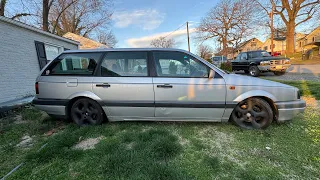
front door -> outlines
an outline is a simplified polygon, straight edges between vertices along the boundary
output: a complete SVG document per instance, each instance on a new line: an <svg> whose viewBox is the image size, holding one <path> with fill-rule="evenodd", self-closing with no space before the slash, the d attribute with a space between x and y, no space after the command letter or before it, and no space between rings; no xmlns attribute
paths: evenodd
<svg viewBox="0 0 320 180"><path fill-rule="evenodd" d="M153 79L155 95L155 116L160 119L167 120L212 120L221 121L225 108L225 100L226 92L225 81L219 74L215 74L214 78L208 79L210 68L195 58L187 54L181 52L167 51L155 51L153 55L156 68L156 75Z"/></svg>
<svg viewBox="0 0 320 180"><path fill-rule="evenodd" d="M98 70L98 76L93 79L93 92L102 99L109 120L133 120L137 119L142 120L145 118L154 118L154 94L152 80L148 72L148 52L124 51L125 52L107 52Z"/></svg>

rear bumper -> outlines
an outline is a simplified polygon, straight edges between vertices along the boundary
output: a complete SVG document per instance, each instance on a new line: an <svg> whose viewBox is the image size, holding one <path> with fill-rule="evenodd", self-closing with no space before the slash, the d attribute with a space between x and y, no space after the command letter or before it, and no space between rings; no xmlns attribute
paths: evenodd
<svg viewBox="0 0 320 180"><path fill-rule="evenodd" d="M289 120L293 119L293 117L299 113L303 113L305 109L306 105L305 101L301 100L297 100L295 101L279 102L275 103L278 110L278 121L280 122Z"/></svg>
<svg viewBox="0 0 320 180"><path fill-rule="evenodd" d="M66 116L66 108L68 101L66 100L59 100L45 99L41 99L35 98L32 102L32 103L35 107L36 108L40 110L44 111L49 114L52 115L62 116Z"/></svg>

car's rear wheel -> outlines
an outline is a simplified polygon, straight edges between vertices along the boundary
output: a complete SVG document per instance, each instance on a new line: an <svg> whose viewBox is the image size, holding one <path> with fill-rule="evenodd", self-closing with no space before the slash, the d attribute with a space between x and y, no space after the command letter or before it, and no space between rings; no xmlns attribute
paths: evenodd
<svg viewBox="0 0 320 180"><path fill-rule="evenodd" d="M257 66L253 65L254 66L250 66L249 69L249 73L250 75L255 77L259 76L260 72L259 68Z"/></svg>
<svg viewBox="0 0 320 180"><path fill-rule="evenodd" d="M82 98L77 100L73 103L73 104L71 108L71 113L70 111L71 118L76 124L80 126L87 125L98 125L102 123L104 119L104 114L102 109L100 105L95 101L91 99L86 98Z"/></svg>
<svg viewBox="0 0 320 180"><path fill-rule="evenodd" d="M232 113L231 118L235 124L243 128L248 129L263 129L268 127L271 123L273 119L273 113L272 109L268 103L264 100L259 98L249 98L239 103L235 108Z"/></svg>
<svg viewBox="0 0 320 180"><path fill-rule="evenodd" d="M273 71L274 75L279 76L284 75L286 73L284 72L275 71L274 73Z"/></svg>

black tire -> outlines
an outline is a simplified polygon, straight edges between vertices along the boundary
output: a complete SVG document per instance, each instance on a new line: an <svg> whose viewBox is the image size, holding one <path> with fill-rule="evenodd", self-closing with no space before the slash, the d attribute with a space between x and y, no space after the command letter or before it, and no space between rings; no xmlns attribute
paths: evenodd
<svg viewBox="0 0 320 180"><path fill-rule="evenodd" d="M95 101L91 99L86 98L82 98L77 100L73 103L73 104L70 111L70 116L73 121L78 125L80 126L89 125L99 125L103 122L104 118L104 113L100 105Z"/></svg>
<svg viewBox="0 0 320 180"><path fill-rule="evenodd" d="M231 119L235 124L242 128L249 129L264 129L266 128L272 123L273 119L273 111L269 104L264 100L259 98L249 98L239 103L232 112Z"/></svg>
<svg viewBox="0 0 320 180"><path fill-rule="evenodd" d="M285 72L277 71L272 72L275 74L273 75L280 76L285 74Z"/></svg>
<svg viewBox="0 0 320 180"><path fill-rule="evenodd" d="M248 70L244 70L245 73L248 74L249 74L249 71Z"/></svg>
<svg viewBox="0 0 320 180"><path fill-rule="evenodd" d="M260 72L259 68L257 66L253 65L249 67L249 74L254 77L255 77L259 76Z"/></svg>

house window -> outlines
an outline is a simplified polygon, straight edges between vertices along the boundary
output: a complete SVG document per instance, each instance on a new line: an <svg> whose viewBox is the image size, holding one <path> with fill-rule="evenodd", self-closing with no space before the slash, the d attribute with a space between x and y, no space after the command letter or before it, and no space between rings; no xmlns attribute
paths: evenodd
<svg viewBox="0 0 320 180"><path fill-rule="evenodd" d="M63 48L61 47L56 46L49 44L45 44L45 49L47 60L50 61L57 57L63 50Z"/></svg>
<svg viewBox="0 0 320 180"><path fill-rule="evenodd" d="M275 48L275 44L273 44L273 48ZM270 44L270 48L271 50L271 46Z"/></svg>
<svg viewBox="0 0 320 180"><path fill-rule="evenodd" d="M251 45L251 47L255 47L256 46L256 42L252 42Z"/></svg>
<svg viewBox="0 0 320 180"><path fill-rule="evenodd" d="M312 42L315 42L315 37L312 37Z"/></svg>
<svg viewBox="0 0 320 180"><path fill-rule="evenodd" d="M266 46L264 46L264 50L266 50L267 52L268 48L267 46Z"/></svg>
<svg viewBox="0 0 320 180"><path fill-rule="evenodd" d="M299 47L302 47L302 42L299 42Z"/></svg>

